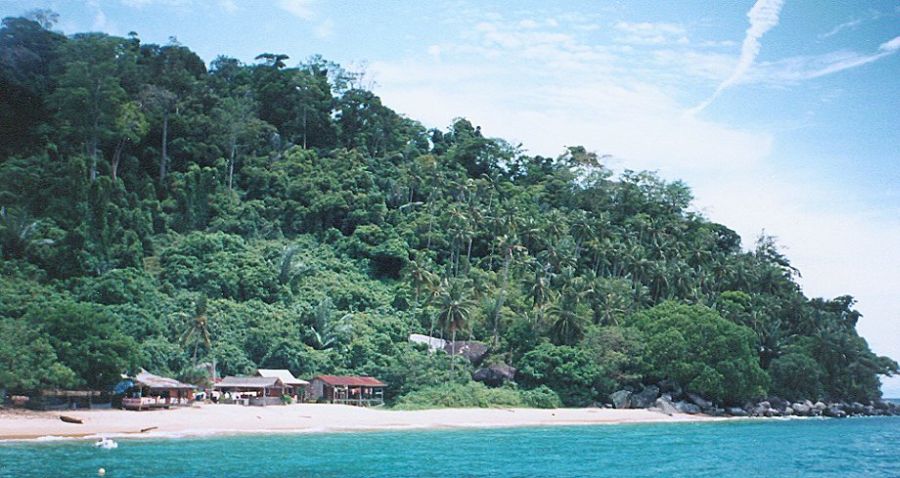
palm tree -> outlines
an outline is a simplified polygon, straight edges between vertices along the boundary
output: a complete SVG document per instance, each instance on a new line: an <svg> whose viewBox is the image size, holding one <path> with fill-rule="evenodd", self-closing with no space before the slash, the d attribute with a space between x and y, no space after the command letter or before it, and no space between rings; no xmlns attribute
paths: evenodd
<svg viewBox="0 0 900 478"><path fill-rule="evenodd" d="M313 323L309 330L313 340L312 346L317 349L321 350L333 347L348 340L352 331L352 323L353 313L348 313L335 320L332 317L334 310L332 302L326 298L317 305L313 312Z"/></svg>
<svg viewBox="0 0 900 478"><path fill-rule="evenodd" d="M500 314L506 298L509 281L510 269L516 255L527 251L525 247L520 244L517 235L504 235L498 238L498 247L503 256L503 265L501 279L500 289L495 302L490 313L490 319L492 324L494 344L499 343L499 330Z"/></svg>
<svg viewBox="0 0 900 478"><path fill-rule="evenodd" d="M466 291L465 283L460 280L445 280L439 293L439 304L438 323L441 328L448 331L451 337L451 377L452 375L455 353L456 333L460 330L467 328L469 324L474 303Z"/></svg>
<svg viewBox="0 0 900 478"><path fill-rule="evenodd" d="M550 334L555 343L559 345L571 345L578 341L583 336L585 326L584 321L578 310L579 302L577 295L571 292L566 292L561 295L558 301L549 307L548 312L555 317L550 327Z"/></svg>
<svg viewBox="0 0 900 478"><path fill-rule="evenodd" d="M11 211L4 207L0 208L0 253L4 259L10 259L14 257L22 257L31 244L51 244L54 242L49 239L38 240L36 237L39 221L32 220L26 212L19 210Z"/></svg>
<svg viewBox="0 0 900 478"><path fill-rule="evenodd" d="M549 271L549 267L535 260L535 273L533 283L530 289L529 294L532 300L532 304L537 313L538 322L543 320L543 314L545 305L550 301L552 294L552 290L550 284L552 277Z"/></svg>
<svg viewBox="0 0 900 478"><path fill-rule="evenodd" d="M195 311L192 317L187 318L184 329L181 336L181 341L185 347L193 347L192 359L195 365L197 362L198 351L202 345L208 352L211 348L211 338L209 328L209 322L206 314L207 310L207 300L205 296L201 296L195 304Z"/></svg>

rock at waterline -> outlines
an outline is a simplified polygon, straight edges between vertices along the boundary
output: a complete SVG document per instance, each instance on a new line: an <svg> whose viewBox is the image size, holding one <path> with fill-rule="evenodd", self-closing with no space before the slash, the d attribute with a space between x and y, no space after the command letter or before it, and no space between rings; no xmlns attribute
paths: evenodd
<svg viewBox="0 0 900 478"><path fill-rule="evenodd" d="M689 400L702 409L706 409L713 408L713 404L709 401L704 399L698 395L689 391L687 394L686 394Z"/></svg>
<svg viewBox="0 0 900 478"><path fill-rule="evenodd" d="M648 408L654 405L659 394L659 387L652 385L644 388L641 392L632 394L631 397L631 408Z"/></svg>
<svg viewBox="0 0 900 478"><path fill-rule="evenodd" d="M613 404L615 408L620 409L631 408L631 402L632 392L625 390L620 390L610 394L609 397Z"/></svg>
<svg viewBox="0 0 900 478"><path fill-rule="evenodd" d="M655 401L655 406L663 413L670 416L678 412L678 410L672 402L666 396L662 396Z"/></svg>
<svg viewBox="0 0 900 478"><path fill-rule="evenodd" d="M698 414L702 411L700 407L695 404L684 401L680 401L675 404L675 407L679 412L689 414Z"/></svg>

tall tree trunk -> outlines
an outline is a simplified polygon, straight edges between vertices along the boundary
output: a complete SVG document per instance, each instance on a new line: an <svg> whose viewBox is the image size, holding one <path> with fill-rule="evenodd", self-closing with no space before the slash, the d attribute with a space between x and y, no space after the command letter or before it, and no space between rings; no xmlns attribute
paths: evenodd
<svg viewBox="0 0 900 478"><path fill-rule="evenodd" d="M451 347L450 370L449 381L451 384L454 376L455 368L455 361L456 339L455 341L456 333L456 328L454 327L451 332Z"/></svg>
<svg viewBox="0 0 900 478"><path fill-rule="evenodd" d="M123 137L117 144L113 156L111 166L111 175L113 180L117 179L117 173L121 158L122 152L123 152L126 140Z"/></svg>
<svg viewBox="0 0 900 478"><path fill-rule="evenodd" d="M233 190L233 179L235 162L236 152L236 144L232 142L230 149L230 156L228 178L228 186L229 190Z"/></svg>
<svg viewBox="0 0 900 478"><path fill-rule="evenodd" d="M163 116L162 141L161 148L161 156L159 172L160 182L162 183L165 179L167 172L167 165L168 161L167 154L167 141L168 119L168 111L164 111Z"/></svg>
<svg viewBox="0 0 900 478"><path fill-rule="evenodd" d="M502 281L497 300L491 314L491 319L493 330L493 338L495 346L499 341L499 318L501 309L505 302L509 279L509 273L512 256L511 252L508 252L505 256L504 260Z"/></svg>
<svg viewBox="0 0 900 478"><path fill-rule="evenodd" d="M89 155L91 160L90 169L89 173L91 182L95 181L97 177L98 149L98 140L95 138L91 138L89 142L88 149Z"/></svg>

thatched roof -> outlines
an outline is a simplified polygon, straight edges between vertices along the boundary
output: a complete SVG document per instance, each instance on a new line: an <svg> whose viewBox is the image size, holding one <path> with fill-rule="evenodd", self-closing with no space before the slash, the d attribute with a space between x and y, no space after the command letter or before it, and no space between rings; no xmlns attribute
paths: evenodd
<svg viewBox="0 0 900 478"><path fill-rule="evenodd" d="M187 384L171 378L159 376L148 372L142 369L134 378L132 382L153 389L196 389L196 385Z"/></svg>
<svg viewBox="0 0 900 478"><path fill-rule="evenodd" d="M259 377L227 376L220 382L215 384L215 388L278 388L284 385L278 377Z"/></svg>
<svg viewBox="0 0 900 478"><path fill-rule="evenodd" d="M286 369L257 369L257 376L270 378L274 377L280 379L285 385L294 386L302 386L310 384L307 381L294 377L290 371Z"/></svg>

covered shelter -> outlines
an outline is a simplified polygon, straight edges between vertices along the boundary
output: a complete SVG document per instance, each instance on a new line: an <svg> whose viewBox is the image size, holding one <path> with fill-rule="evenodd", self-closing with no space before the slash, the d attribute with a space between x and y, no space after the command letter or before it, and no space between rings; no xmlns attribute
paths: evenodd
<svg viewBox="0 0 900 478"><path fill-rule="evenodd" d="M311 399L331 403L344 404L360 406L371 406L383 404L384 389L387 385L374 377L362 376L345 376L321 375L312 379L310 387Z"/></svg>
<svg viewBox="0 0 900 478"><path fill-rule="evenodd" d="M285 393L285 385L279 377L243 376L228 376L214 385L215 390L229 394L231 402L247 405L256 405L261 406L283 404L282 397ZM229 399L220 400L220 403L228 403Z"/></svg>
<svg viewBox="0 0 900 478"><path fill-rule="evenodd" d="M278 378L284 385L284 393L291 396L295 397L296 400L301 402L305 400L307 387L310 383L307 381L294 377L292 373L286 369L257 369L257 376L269 378Z"/></svg>
<svg viewBox="0 0 900 478"><path fill-rule="evenodd" d="M183 383L175 379L156 375L142 369L135 377L124 380L116 386L116 392L124 394L122 401L122 407L128 410L140 410L164 408L183 406L190 406L196 389L195 385Z"/></svg>

